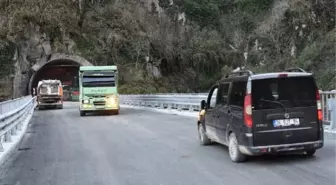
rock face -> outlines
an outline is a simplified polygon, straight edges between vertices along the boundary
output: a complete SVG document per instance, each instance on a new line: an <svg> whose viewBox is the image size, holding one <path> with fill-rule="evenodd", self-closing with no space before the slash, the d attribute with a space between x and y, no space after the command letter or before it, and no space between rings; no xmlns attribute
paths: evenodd
<svg viewBox="0 0 336 185"><path fill-rule="evenodd" d="M24 38L18 41L16 41L17 45L16 53L14 58L15 64L15 72L13 82L13 98L21 97L28 94L31 81L31 77L43 66L47 63L52 61L61 60L74 61L82 65L92 65L90 62L79 56L75 55L73 50L72 50L74 43L66 34L63 34L61 43L57 43L57 47L53 41L52 43L46 33L41 32L40 27L32 24L29 24L25 29ZM67 51L60 54L59 51Z"/></svg>
<svg viewBox="0 0 336 185"><path fill-rule="evenodd" d="M146 68L146 70L149 75L150 76L156 79L158 79L162 77L161 73L158 67L150 63L147 63Z"/></svg>

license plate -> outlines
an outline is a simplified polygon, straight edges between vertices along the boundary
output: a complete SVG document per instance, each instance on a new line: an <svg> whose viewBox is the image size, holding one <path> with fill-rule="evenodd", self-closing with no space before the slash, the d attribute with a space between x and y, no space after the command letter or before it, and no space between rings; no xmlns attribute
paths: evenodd
<svg viewBox="0 0 336 185"><path fill-rule="evenodd" d="M300 120L297 118L293 119L287 119L277 120L273 120L273 126L276 127L282 127L295 126L299 126L300 124Z"/></svg>
<svg viewBox="0 0 336 185"><path fill-rule="evenodd" d="M105 109L105 106L95 106L96 109Z"/></svg>

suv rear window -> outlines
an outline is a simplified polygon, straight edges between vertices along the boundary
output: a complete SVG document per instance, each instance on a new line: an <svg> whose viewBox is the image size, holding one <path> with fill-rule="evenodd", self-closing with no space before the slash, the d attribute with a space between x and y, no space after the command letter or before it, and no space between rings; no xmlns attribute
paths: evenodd
<svg viewBox="0 0 336 185"><path fill-rule="evenodd" d="M291 108L297 107L301 107L316 106L316 92L317 88L313 77L290 77L288 78L278 78L255 80L252 81L252 102L254 110L263 109Z"/></svg>

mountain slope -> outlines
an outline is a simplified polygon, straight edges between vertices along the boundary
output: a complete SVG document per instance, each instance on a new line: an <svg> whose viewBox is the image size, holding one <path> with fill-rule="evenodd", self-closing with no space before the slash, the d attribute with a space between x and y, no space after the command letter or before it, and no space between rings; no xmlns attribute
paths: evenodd
<svg viewBox="0 0 336 185"><path fill-rule="evenodd" d="M2 69L13 69L1 71L2 79L18 68L12 64L26 62L28 66L33 66L39 59L39 54L35 52L34 45L30 39L32 31L37 33L51 44L51 52L60 52L74 54L82 56L96 65L117 64L121 70L121 92L128 93L170 92L205 91L224 74L240 65L258 72L280 70L289 67L298 66L314 72L321 88L326 90L335 88L335 69L329 66L335 66L335 2L328 0L313 1L305 0L211 0L207 1L199 0L126 0L122 1L114 0L74 0L70 1L34 0L28 0L22 1L14 0L12 1L0 1L0 52L5 54L0 58ZM22 43L29 43L28 51L23 51ZM28 56L23 59L15 58L15 53L19 56Z"/></svg>

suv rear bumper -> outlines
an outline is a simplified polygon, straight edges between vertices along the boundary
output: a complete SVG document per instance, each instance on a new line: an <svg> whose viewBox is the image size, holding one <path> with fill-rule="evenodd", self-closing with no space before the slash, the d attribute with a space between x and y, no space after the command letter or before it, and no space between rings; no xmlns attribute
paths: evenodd
<svg viewBox="0 0 336 185"><path fill-rule="evenodd" d="M318 140L320 141L307 142L299 143L287 144L277 145L261 146L257 146L255 147L239 145L239 148L240 152L246 155L257 155L271 153L282 153L289 152L304 151L314 149L318 149L323 147L323 140Z"/></svg>

